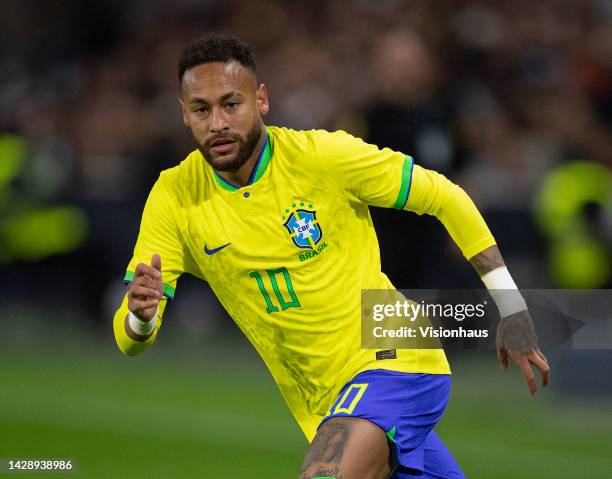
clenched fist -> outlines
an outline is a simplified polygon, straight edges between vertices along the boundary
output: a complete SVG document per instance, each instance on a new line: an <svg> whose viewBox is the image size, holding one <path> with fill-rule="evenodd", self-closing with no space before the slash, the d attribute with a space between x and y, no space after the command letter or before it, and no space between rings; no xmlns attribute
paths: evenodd
<svg viewBox="0 0 612 479"><path fill-rule="evenodd" d="M135 271L134 279L128 286L128 308L133 314L143 321L148 321L154 318L159 303L163 294L163 283L161 271L161 258L159 254L153 254L150 265L142 263L138 264Z"/></svg>

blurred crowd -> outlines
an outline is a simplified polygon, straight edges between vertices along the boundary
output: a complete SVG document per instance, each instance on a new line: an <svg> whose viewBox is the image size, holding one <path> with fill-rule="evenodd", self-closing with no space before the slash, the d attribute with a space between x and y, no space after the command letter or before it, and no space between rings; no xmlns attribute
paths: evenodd
<svg viewBox="0 0 612 479"><path fill-rule="evenodd" d="M239 36L255 48L259 80L267 85L272 105L266 123L297 128L344 129L382 147L387 146L412 155L420 165L441 171L468 191L483 212L524 287L558 286L545 263L554 234L539 227L533 210L546 178L556 169L578 160L598 165L606 175L612 165L612 0L475 1L459 0L345 0L323 1L238 0L110 1L106 2L7 0L0 19L0 155L0 207L0 248L14 253L0 258L3 285L20 292L41 263L47 273L66 277L54 286L86 299L103 297L104 285L121 277L130 255L146 195L160 170L178 164L194 146L179 114L176 63L180 50L192 37L211 31L227 31ZM477 277L459 264L461 259L437 224L415 217L400 225L392 212L375 211L383 255L383 267L400 287L478 286ZM17 209L13 205L75 206L85 219L73 215L64 232L87 221L87 231L79 245L52 253L20 255L20 239L10 240L1 224ZM609 242L611 210L601 197L585 200L605 262L612 264ZM610 276L603 275L598 287L610 285Z"/></svg>

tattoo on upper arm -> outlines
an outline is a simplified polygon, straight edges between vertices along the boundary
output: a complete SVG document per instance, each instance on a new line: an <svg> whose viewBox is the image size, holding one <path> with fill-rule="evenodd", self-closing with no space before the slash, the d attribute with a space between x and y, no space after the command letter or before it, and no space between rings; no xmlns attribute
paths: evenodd
<svg viewBox="0 0 612 479"><path fill-rule="evenodd" d="M485 274L495 269L505 265L500 252L497 246L493 245L471 258L470 262L481 277Z"/></svg>
<svg viewBox="0 0 612 479"><path fill-rule="evenodd" d="M337 479L341 479L340 464L352 430L354 425L349 422L345 423L340 423L328 422L322 426L311 444L303 464L300 474L300 479L309 479L313 477L322 476L333 477Z"/></svg>

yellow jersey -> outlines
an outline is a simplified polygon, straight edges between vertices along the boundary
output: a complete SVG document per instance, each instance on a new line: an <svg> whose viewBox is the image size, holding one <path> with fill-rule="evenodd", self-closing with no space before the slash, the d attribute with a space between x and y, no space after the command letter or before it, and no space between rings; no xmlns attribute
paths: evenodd
<svg viewBox="0 0 612 479"><path fill-rule="evenodd" d="M473 204L461 189L435 172L417 166L410 156L373 146L344 132L302 131L267 126L267 139L247 186L235 187L217 175L197 149L177 166L162 172L150 193L143 214L139 235L125 280L130 281L137 263L149 263L153 252L161 255L165 298L173 298L178 278L185 272L207 281L226 310L261 355L309 442L343 385L362 370L379 369L416 373L449 374L450 370L443 349L398 350L396 359L376 360L376 350L361 349L361 289L389 289L394 287L381 269L379 246L368 208L369 204L438 215L468 258L494 244L491 234ZM122 352L136 355L155 341L167 299L160 304L158 325L152 337L141 343L131 340L124 331L124 319L127 312L127 294L114 319L115 337Z"/></svg>

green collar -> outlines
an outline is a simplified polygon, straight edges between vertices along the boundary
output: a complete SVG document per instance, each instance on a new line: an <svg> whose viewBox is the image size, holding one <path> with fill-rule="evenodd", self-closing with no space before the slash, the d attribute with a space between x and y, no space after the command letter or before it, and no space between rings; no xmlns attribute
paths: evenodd
<svg viewBox="0 0 612 479"><path fill-rule="evenodd" d="M254 167L248 182L246 186L252 185L262 177L268 166L272 154L269 135L267 131L266 140ZM232 184L222 177L213 169L215 179L218 185L224 189L233 192L238 191L241 187Z"/></svg>

